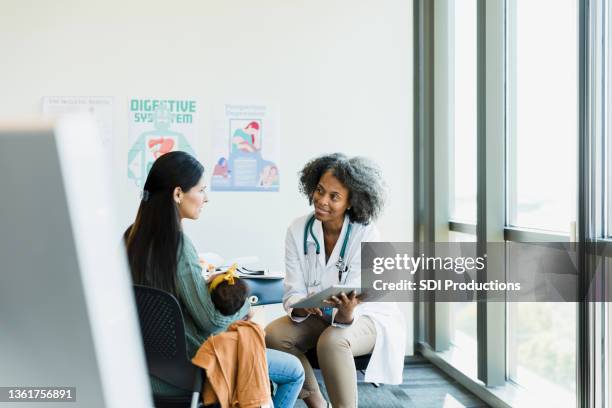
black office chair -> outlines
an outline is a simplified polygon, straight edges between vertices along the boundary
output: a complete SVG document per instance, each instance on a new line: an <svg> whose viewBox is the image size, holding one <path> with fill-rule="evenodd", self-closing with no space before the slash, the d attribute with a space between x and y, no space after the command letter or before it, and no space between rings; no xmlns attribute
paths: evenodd
<svg viewBox="0 0 612 408"><path fill-rule="evenodd" d="M187 355L183 317L179 303L173 295L158 289L138 285L134 285L134 291L148 369L149 374L167 383L191 393L191 396L180 397L166 397L154 395L154 400L156 408L170 408L187 407L196 408L202 406L200 394L205 376L204 370L192 364Z"/></svg>

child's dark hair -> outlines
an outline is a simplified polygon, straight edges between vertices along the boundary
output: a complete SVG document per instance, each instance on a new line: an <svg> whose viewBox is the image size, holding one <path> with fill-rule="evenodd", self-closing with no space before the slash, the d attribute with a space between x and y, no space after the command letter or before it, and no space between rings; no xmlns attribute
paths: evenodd
<svg viewBox="0 0 612 408"><path fill-rule="evenodd" d="M248 288L242 279L235 279L234 285L230 285L227 281L220 282L211 293L211 299L216 309L223 315L230 316L234 314L240 310L248 296Z"/></svg>

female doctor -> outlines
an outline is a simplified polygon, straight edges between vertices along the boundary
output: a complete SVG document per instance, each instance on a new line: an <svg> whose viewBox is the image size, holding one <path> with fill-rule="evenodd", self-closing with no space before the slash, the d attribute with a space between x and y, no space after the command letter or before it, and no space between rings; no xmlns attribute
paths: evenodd
<svg viewBox="0 0 612 408"><path fill-rule="evenodd" d="M380 171L372 162L360 157L349 158L339 153L320 157L310 161L302 170L300 176L300 189L314 207L314 212L296 219L289 228L286 237L286 272L283 301L287 315L270 323L266 329L267 347L295 354L304 366L305 380L300 396L309 407L325 407L327 404L320 391L312 368L304 354L308 350L316 347L319 363L333 408L357 406L356 370L353 357L372 353L365 375L366 382L395 384L402 383L405 341L405 324L396 303L366 303L353 293L343 293L327 300L329 307L322 309L299 309L290 307L306 297L334 285L361 286L361 242L379 241L378 231L372 222L381 212L384 201L384 190Z"/></svg>

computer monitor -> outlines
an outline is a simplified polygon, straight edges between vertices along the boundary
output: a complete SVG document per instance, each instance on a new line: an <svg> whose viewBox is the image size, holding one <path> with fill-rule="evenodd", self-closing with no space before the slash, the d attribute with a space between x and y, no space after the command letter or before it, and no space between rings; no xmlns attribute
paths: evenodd
<svg viewBox="0 0 612 408"><path fill-rule="evenodd" d="M74 117L61 120L56 124L0 125L0 387L76 387L76 402L60 406L81 407L152 407L152 401L129 274L113 212L109 169L93 124L89 118ZM19 402L18 407L28 406Z"/></svg>

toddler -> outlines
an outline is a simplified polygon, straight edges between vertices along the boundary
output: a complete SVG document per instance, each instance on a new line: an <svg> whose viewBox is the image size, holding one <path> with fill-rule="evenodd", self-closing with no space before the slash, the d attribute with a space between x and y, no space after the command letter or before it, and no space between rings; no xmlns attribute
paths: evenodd
<svg viewBox="0 0 612 408"><path fill-rule="evenodd" d="M248 297L248 287L245 282L236 275L236 265L232 265L227 271L222 273L211 276L208 285L208 290L215 308L223 315L230 316L239 311Z"/></svg>

